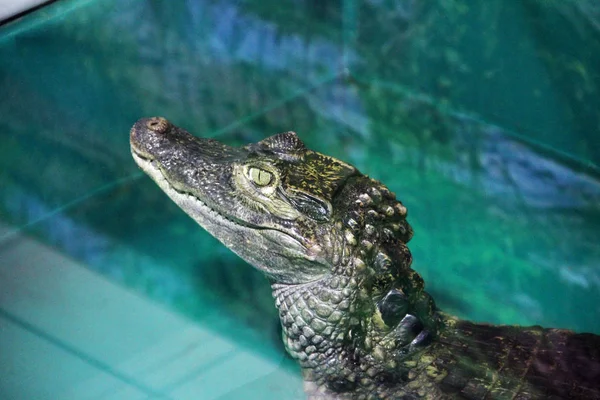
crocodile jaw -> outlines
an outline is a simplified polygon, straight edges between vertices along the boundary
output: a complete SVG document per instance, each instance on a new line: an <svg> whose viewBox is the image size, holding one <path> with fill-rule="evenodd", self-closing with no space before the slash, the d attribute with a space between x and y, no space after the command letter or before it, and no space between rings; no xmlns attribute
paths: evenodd
<svg viewBox="0 0 600 400"><path fill-rule="evenodd" d="M294 238L278 230L254 227L224 216L212 208L195 195L175 189L158 166L157 162L138 155L135 149L132 149L132 156L138 165L180 208L209 233L239 256L254 266L264 271L272 280L285 283L308 282L321 278L314 276L314 266L310 265L305 271L301 268L297 269L294 280L290 280L285 276L276 272L279 270L289 270L290 260L306 260L306 248ZM264 264L266 254L271 264L277 264L276 268ZM281 249L286 249L282 253Z"/></svg>

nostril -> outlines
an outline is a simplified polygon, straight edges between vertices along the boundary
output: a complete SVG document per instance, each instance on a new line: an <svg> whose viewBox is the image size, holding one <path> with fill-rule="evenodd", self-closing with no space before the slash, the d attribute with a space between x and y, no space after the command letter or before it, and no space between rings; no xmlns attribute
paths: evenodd
<svg viewBox="0 0 600 400"><path fill-rule="evenodd" d="M146 123L147 128L157 133L162 133L166 132L170 124L165 118L159 117L154 117L149 119Z"/></svg>

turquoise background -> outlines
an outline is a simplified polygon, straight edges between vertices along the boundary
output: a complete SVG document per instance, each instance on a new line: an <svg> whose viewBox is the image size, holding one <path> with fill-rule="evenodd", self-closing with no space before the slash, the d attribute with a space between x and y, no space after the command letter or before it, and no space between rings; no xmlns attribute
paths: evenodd
<svg viewBox="0 0 600 400"><path fill-rule="evenodd" d="M17 232L47 244L121 286L215 331L264 357L284 358L278 328L279 324L267 281L187 218L136 166L129 153L128 131L139 117L162 116L202 137L213 137L236 146L280 132L294 129L311 149L338 157L388 185L407 206L415 235L410 244L416 269L441 308L463 318L494 323L553 326L600 334L600 12L594 1L463 1L225 1L60 1L0 26L0 222L15 229L0 238L0 254ZM252 386L230 396L268 397ZM285 357L281 368L296 369Z"/></svg>

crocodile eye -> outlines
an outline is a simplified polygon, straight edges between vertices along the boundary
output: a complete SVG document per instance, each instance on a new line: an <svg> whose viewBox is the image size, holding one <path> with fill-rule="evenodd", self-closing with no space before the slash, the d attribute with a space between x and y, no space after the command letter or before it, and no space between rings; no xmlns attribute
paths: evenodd
<svg viewBox="0 0 600 400"><path fill-rule="evenodd" d="M251 167L249 170L249 176L252 181L258 186L266 186L273 182L273 174L269 172L259 168Z"/></svg>

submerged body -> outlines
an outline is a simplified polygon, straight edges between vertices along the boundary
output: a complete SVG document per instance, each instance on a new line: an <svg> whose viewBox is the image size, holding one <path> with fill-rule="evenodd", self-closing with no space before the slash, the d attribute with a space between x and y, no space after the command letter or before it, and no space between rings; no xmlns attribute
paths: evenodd
<svg viewBox="0 0 600 400"><path fill-rule="evenodd" d="M233 148L210 139L199 139L159 117L139 120L132 129L130 136L133 157L138 164L174 202L211 234L269 278L280 317L286 349L301 365L307 395L312 399L600 399L600 336L538 327L494 326L463 321L439 311L424 288L423 280L410 266L412 257L406 245L412 235L405 208L385 186L342 161L307 149L293 132L283 133L241 148Z"/></svg>

